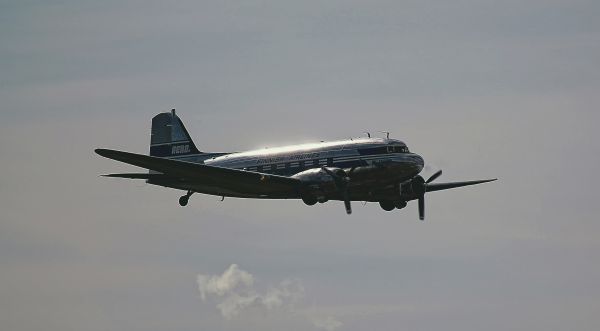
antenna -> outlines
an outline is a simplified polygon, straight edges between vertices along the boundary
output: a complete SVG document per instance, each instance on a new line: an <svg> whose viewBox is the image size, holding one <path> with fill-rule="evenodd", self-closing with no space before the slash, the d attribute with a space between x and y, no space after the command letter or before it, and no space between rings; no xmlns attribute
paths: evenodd
<svg viewBox="0 0 600 331"><path fill-rule="evenodd" d="M363 133L366 133L369 139L370 137L371 139L371 135L370 132L366 131Z"/></svg>
<svg viewBox="0 0 600 331"><path fill-rule="evenodd" d="M386 135L386 139L389 139L390 132L386 131L381 131L381 133L385 133Z"/></svg>
<svg viewBox="0 0 600 331"><path fill-rule="evenodd" d="M171 109L172 116L174 117L175 115L175 108Z"/></svg>

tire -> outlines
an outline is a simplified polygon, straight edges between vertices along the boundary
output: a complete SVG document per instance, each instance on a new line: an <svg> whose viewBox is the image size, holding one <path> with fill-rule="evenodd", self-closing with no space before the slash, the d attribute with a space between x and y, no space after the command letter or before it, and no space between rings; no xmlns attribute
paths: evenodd
<svg viewBox="0 0 600 331"><path fill-rule="evenodd" d="M393 201L384 200L379 202L381 208L386 211L391 211L395 209L396 208L395 205Z"/></svg>
<svg viewBox="0 0 600 331"><path fill-rule="evenodd" d="M395 208L400 209L402 209L407 206L407 202L405 201L396 201L395 203L394 201Z"/></svg>
<svg viewBox="0 0 600 331"><path fill-rule="evenodd" d="M181 207L182 205L182 207L187 205L189 200L190 199L186 196L183 196L179 198L179 203Z"/></svg>
<svg viewBox="0 0 600 331"><path fill-rule="evenodd" d="M318 201L316 197L307 195L302 197L302 201L307 205L310 206L315 205Z"/></svg>

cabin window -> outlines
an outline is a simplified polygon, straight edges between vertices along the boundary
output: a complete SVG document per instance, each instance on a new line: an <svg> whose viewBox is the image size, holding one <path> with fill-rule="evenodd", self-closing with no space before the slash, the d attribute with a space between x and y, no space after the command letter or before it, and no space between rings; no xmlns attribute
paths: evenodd
<svg viewBox="0 0 600 331"><path fill-rule="evenodd" d="M261 165L262 166L257 166L257 171L259 172L263 172L263 166Z"/></svg>

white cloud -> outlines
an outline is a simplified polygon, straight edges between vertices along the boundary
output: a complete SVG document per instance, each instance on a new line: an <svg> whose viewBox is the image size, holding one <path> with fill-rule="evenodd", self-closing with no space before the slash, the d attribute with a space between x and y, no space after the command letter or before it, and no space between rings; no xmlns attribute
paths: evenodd
<svg viewBox="0 0 600 331"><path fill-rule="evenodd" d="M233 264L221 275L212 275L198 274L197 279L198 287L203 301L212 300L217 302L216 306L220 311L223 317L230 319L236 316L242 311L251 307L255 307L267 310L275 310L283 307L290 308L304 296L304 289L300 281L288 279L282 281L278 286L270 287L261 294L254 286L254 277L249 273L239 268L237 264Z"/></svg>
<svg viewBox="0 0 600 331"><path fill-rule="evenodd" d="M318 317L312 316L314 317L310 317L310 319L313 324L316 328L321 329L327 331L333 331L341 327L342 323L338 320L332 316Z"/></svg>
<svg viewBox="0 0 600 331"><path fill-rule="evenodd" d="M244 287L251 287L254 282L253 276L244 270L239 269L238 264L233 264L221 275L215 275L211 276L199 274L197 277L198 286L203 300L206 300L207 295L212 295L223 296L234 291L238 285L242 285Z"/></svg>
<svg viewBox="0 0 600 331"><path fill-rule="evenodd" d="M198 274L197 279L198 287L203 301L210 301L215 303L222 316L229 320L237 317L243 312L250 312L254 308L265 311L274 311L300 317L310 323L318 330L333 331L341 327L342 323L333 316L320 314L313 309L295 310L296 306L304 298L305 290L300 280L292 279L285 279L276 286L271 286L262 292L256 288L256 282L254 276L248 272L239 268L238 264L232 264L220 275Z"/></svg>

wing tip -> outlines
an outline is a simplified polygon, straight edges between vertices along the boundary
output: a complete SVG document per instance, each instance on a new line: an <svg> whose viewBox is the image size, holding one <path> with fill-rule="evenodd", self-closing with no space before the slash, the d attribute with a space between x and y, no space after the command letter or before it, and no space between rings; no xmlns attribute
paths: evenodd
<svg viewBox="0 0 600 331"><path fill-rule="evenodd" d="M101 148L98 148L94 149L94 152L99 155L102 156L106 157L106 154L110 152L112 150Z"/></svg>
<svg viewBox="0 0 600 331"><path fill-rule="evenodd" d="M498 178L491 178L493 179L488 179L473 181L473 184L481 184L486 183L493 182L498 180Z"/></svg>

